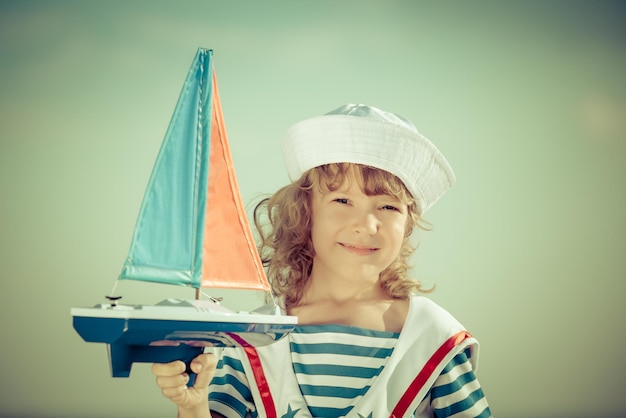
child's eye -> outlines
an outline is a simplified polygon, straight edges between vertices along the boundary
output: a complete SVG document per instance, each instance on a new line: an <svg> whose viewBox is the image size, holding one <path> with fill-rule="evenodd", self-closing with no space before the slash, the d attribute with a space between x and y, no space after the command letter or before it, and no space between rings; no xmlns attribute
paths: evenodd
<svg viewBox="0 0 626 418"><path fill-rule="evenodd" d="M349 202L347 198L337 198L333 200L335 201L335 202L343 204L348 204Z"/></svg>
<svg viewBox="0 0 626 418"><path fill-rule="evenodd" d="M396 207L391 205L385 205L381 207L385 210L395 211L399 211L400 210Z"/></svg>

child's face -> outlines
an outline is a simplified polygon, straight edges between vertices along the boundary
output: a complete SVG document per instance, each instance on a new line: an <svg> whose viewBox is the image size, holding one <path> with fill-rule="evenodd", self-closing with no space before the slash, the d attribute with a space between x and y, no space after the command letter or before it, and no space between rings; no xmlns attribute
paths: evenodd
<svg viewBox="0 0 626 418"><path fill-rule="evenodd" d="M377 281L380 273L391 264L398 255L404 239L408 214L407 205L396 198L388 195L377 195L369 196L364 193L357 181L346 181L338 190L324 193L313 187L312 206L312 225L311 236L315 253L311 278L322 275L333 279L337 278L353 281L357 280L370 282Z"/></svg>

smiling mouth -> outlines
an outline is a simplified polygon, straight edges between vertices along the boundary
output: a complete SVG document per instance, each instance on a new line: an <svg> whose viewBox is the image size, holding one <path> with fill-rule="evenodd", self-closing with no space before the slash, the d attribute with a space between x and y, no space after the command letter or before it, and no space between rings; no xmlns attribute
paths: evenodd
<svg viewBox="0 0 626 418"><path fill-rule="evenodd" d="M379 250L377 249L379 248L364 247L360 246L355 246L343 243L339 243L343 248L347 250L347 251L357 255L369 255Z"/></svg>

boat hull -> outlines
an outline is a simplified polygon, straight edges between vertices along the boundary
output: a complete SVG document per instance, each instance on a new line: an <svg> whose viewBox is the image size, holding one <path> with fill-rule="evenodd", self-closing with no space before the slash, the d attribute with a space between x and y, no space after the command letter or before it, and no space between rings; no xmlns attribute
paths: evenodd
<svg viewBox="0 0 626 418"><path fill-rule="evenodd" d="M128 377L133 363L139 362L162 363L181 360L187 364L207 347L259 347L278 341L292 331L297 321L296 317L247 313L219 312L200 312L196 309L187 307L135 306L121 306L99 305L92 308L72 308L73 328L86 342L107 343L112 377Z"/></svg>

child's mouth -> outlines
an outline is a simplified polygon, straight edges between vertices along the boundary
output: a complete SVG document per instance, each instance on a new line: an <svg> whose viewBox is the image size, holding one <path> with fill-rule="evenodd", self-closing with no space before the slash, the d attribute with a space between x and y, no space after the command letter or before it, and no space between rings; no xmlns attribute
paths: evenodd
<svg viewBox="0 0 626 418"><path fill-rule="evenodd" d="M352 245L344 243L340 243L341 246L349 252L353 254L360 255L369 255L377 251L379 249L377 248L376 248L361 246Z"/></svg>

